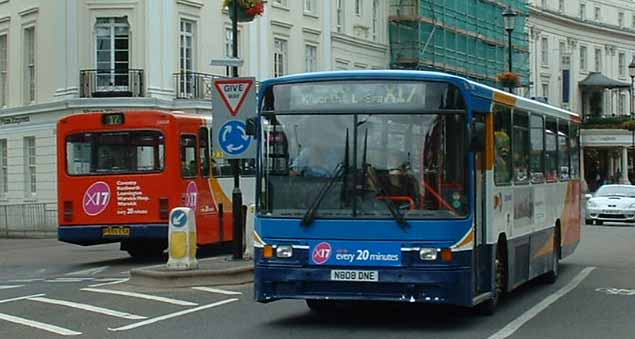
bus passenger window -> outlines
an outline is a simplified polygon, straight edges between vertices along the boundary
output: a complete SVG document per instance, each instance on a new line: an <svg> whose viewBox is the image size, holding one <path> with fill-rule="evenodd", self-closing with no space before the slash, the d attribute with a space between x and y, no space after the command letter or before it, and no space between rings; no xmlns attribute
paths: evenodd
<svg viewBox="0 0 635 339"><path fill-rule="evenodd" d="M557 131L556 121L551 119L547 119L546 123L545 136L545 145L546 153L545 151L546 173L546 181L552 182L557 180L557 170L558 166L557 159L557 139L556 135Z"/></svg>
<svg viewBox="0 0 635 339"><path fill-rule="evenodd" d="M191 178L196 177L198 173L197 164L197 153L196 136L192 135L182 135L181 138L181 160L182 176L186 178Z"/></svg>
<svg viewBox="0 0 635 339"><path fill-rule="evenodd" d="M544 120L542 116L532 114L530 117L530 170L532 183L540 183L544 182Z"/></svg>
<svg viewBox="0 0 635 339"><path fill-rule="evenodd" d="M559 120L558 133L558 171L560 180L564 181L569 180L569 171L570 167L569 158L569 147L568 126L567 122L563 120Z"/></svg>
<svg viewBox="0 0 635 339"><path fill-rule="evenodd" d="M528 120L528 116L526 112L518 111L514 111L513 125L512 148L514 171L514 183L529 183L529 139Z"/></svg>
<svg viewBox="0 0 635 339"><path fill-rule="evenodd" d="M209 138L208 140L209 135L207 127L202 127L199 132L200 148L201 170L200 172L202 177L210 177L210 155Z"/></svg>
<svg viewBox="0 0 635 339"><path fill-rule="evenodd" d="M503 106L496 106L494 118L495 118L494 126L495 132L495 160L494 173L495 183L498 185L510 184L512 171L511 170L511 122L510 109Z"/></svg>
<svg viewBox="0 0 635 339"><path fill-rule="evenodd" d="M577 179L579 175L579 169L580 165L579 152L580 152L579 145L579 130L578 126L577 126L572 123L570 126L570 134L569 134L571 158L570 171L570 179Z"/></svg>

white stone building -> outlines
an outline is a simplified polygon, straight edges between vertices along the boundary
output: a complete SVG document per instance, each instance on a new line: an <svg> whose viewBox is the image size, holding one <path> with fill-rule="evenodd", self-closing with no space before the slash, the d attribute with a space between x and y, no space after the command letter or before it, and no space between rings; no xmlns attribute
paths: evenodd
<svg viewBox="0 0 635 339"><path fill-rule="evenodd" d="M587 122L629 116L632 112L630 89L632 80L629 76L628 67L635 55L635 0L530 0L530 16L528 22L530 37L530 86L528 96L546 98L550 104L579 112ZM633 147L631 132L621 129L583 129L582 134L583 153L592 159L584 162L586 180L592 190L597 186L597 173L604 179L625 183L629 181L628 175L632 170L632 161L628 162L628 149Z"/></svg>
<svg viewBox="0 0 635 339"><path fill-rule="evenodd" d="M227 75L225 67L209 66L211 58L223 58L231 53L231 21L219 0L0 0L0 235L3 231L3 212L19 214L24 205L38 205L38 211L25 214L41 214L42 209L49 210L49 218L54 218L56 195L56 151L55 124L59 118L70 113L101 110L144 109L153 108L211 114L209 86L213 75ZM268 0L264 16L239 26L239 55L246 61L239 71L241 76L255 76L259 80L281 75L311 71L343 69L382 69L388 66L387 2L375 0Z"/></svg>

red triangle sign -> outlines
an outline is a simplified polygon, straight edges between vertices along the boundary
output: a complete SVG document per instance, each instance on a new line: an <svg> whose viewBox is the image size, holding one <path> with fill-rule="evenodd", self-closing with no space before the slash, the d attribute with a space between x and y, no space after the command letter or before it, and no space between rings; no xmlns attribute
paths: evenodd
<svg viewBox="0 0 635 339"><path fill-rule="evenodd" d="M253 84L253 80L247 79L228 79L226 80L216 80L214 83L222 99L232 116L237 116Z"/></svg>

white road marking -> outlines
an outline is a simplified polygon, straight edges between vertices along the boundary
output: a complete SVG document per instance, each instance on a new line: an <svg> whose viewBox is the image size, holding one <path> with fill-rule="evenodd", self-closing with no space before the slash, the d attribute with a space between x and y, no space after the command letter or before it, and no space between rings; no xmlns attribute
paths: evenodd
<svg viewBox="0 0 635 339"><path fill-rule="evenodd" d="M161 316L136 323L117 328L108 328L109 331L124 331L136 328L154 323L165 320L177 317L191 313L215 307L225 304L237 301L240 299L232 298L233 299L228 299L211 304L201 306Z"/></svg>
<svg viewBox="0 0 635 339"><path fill-rule="evenodd" d="M136 320L147 319L147 317L132 314L113 310L105 308L84 304L68 301L53 299L42 297L34 297L26 299L28 300L36 301L46 303L74 308L96 313L102 314L125 319Z"/></svg>
<svg viewBox="0 0 635 339"><path fill-rule="evenodd" d="M240 295L243 293L241 292L240 292L225 290L213 288L205 287L192 287L192 289L202 291L227 295Z"/></svg>
<svg viewBox="0 0 635 339"><path fill-rule="evenodd" d="M109 266L101 266L103 267L99 267L72 272L66 274L64 275L71 276L84 276L82 275L89 276L98 274L109 268Z"/></svg>
<svg viewBox="0 0 635 339"><path fill-rule="evenodd" d="M59 283L74 283L78 282L91 281L95 279L91 278L68 278L61 277L50 280L46 280L46 282Z"/></svg>
<svg viewBox="0 0 635 339"><path fill-rule="evenodd" d="M10 280L7 282L12 283L26 283L42 281L46 280L42 278L39 278L35 279L26 279Z"/></svg>
<svg viewBox="0 0 635 339"><path fill-rule="evenodd" d="M91 287L91 288L118 284L126 282L130 279L129 278L125 278L123 279L109 280L109 282L102 283L91 285L88 286ZM106 279L102 280L103 281ZM95 280L98 281L100 280Z"/></svg>
<svg viewBox="0 0 635 339"><path fill-rule="evenodd" d="M81 332L74 331L53 325L48 324L35 321L6 314L0 313L0 320L3 320L35 328L54 333L66 336L77 335L81 335Z"/></svg>
<svg viewBox="0 0 635 339"><path fill-rule="evenodd" d="M16 288L22 287L25 285L0 285L0 290Z"/></svg>
<svg viewBox="0 0 635 339"><path fill-rule="evenodd" d="M82 291L86 291L98 293L111 294L133 297L143 299L156 301L178 305L183 306L197 306L198 304L186 301L179 300L170 298L156 296L145 294L140 293L123 291L115 290L111 290L91 288L83 288Z"/></svg>
<svg viewBox="0 0 635 339"><path fill-rule="evenodd" d="M27 299L35 297L39 297L47 295L45 294L34 294L36 295L31 295L27 296L12 298L10 299L0 300L0 304L5 303Z"/></svg>
<svg viewBox="0 0 635 339"><path fill-rule="evenodd" d="M503 339L509 337L527 322L533 318L546 308L578 286L596 267L587 267L575 276L569 283L540 302L511 322L503 328L489 337L487 339Z"/></svg>

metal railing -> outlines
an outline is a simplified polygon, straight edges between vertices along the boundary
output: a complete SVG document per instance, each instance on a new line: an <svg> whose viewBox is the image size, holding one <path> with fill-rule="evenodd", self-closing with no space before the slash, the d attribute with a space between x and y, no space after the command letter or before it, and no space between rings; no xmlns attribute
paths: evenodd
<svg viewBox="0 0 635 339"><path fill-rule="evenodd" d="M53 203L24 203L22 204L14 204L0 205L0 237L27 236L30 234L35 235L41 235L47 233L52 233L56 232L58 224L57 219L57 204Z"/></svg>
<svg viewBox="0 0 635 339"><path fill-rule="evenodd" d="M211 93L214 79L223 78L223 76L215 75L204 73L185 71L173 73L173 76L175 81L176 97L178 99L211 100Z"/></svg>
<svg viewBox="0 0 635 339"><path fill-rule="evenodd" d="M80 70L80 97L84 98L95 97L144 97L144 71L141 69L100 69L98 70Z"/></svg>

